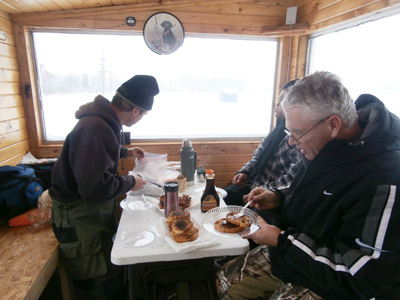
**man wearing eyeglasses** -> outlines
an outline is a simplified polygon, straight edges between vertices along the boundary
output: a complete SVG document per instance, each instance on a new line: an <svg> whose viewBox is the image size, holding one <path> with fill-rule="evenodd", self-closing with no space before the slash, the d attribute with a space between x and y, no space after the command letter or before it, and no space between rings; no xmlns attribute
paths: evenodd
<svg viewBox="0 0 400 300"><path fill-rule="evenodd" d="M366 299L400 299L400 205L396 188L400 185L400 119L389 112L381 101L374 99L357 103L357 110L346 89L335 75L327 72L317 72L300 80L289 90L282 103L286 119L286 126L290 144L295 145L308 161L293 181L289 191L284 199L278 199L274 205L264 200L262 191L252 191L249 197L257 208L274 208L281 216L281 223L274 226L266 223L262 218L258 218L259 230L247 236L261 245L248 253L225 264L218 273L218 289L222 299L250 299L260 297L264 299L298 300L321 299L335 300Z"/></svg>

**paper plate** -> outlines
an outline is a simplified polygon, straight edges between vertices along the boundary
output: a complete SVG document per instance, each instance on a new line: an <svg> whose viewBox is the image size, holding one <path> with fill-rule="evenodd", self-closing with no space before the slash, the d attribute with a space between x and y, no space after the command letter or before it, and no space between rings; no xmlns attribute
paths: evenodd
<svg viewBox="0 0 400 300"><path fill-rule="evenodd" d="M193 241L181 243L178 243L171 237L169 228L166 222L166 218L160 218L158 225L158 227L165 240L176 252L183 253L195 250L201 248L208 247L213 244L217 243L217 237L204 229L194 218L190 218L194 225L199 231L197 239Z"/></svg>
<svg viewBox="0 0 400 300"><path fill-rule="evenodd" d="M138 226L129 227L119 231L118 232L114 239L114 244L120 246L127 248L147 247L155 244L161 240L161 236L158 230L155 226L149 225L144 225Z"/></svg>
<svg viewBox="0 0 400 300"><path fill-rule="evenodd" d="M128 195L128 197L120 202L120 204L121 208L129 213L133 213L143 211L148 211L153 210L158 206L157 201L156 199L150 196L145 196L145 198L142 197L144 196L134 196Z"/></svg>
<svg viewBox="0 0 400 300"><path fill-rule="evenodd" d="M253 211L253 210L246 208L244 214L249 217L250 221L250 227L241 232L237 233L225 233L218 231L214 229L214 225L217 220L225 218L228 213L235 212L240 212L243 207L239 206L227 205L229 206L219 207L210 210L204 214L201 220L201 225L208 231L216 235L232 237L240 237L251 234L259 229L257 221L258 214Z"/></svg>

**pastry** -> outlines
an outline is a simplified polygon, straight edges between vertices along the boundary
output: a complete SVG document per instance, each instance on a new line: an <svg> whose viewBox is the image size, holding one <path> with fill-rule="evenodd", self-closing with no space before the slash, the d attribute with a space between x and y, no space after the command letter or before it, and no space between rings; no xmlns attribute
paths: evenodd
<svg viewBox="0 0 400 300"><path fill-rule="evenodd" d="M234 214L233 212L227 214L226 219L227 222L240 227L246 228L250 226L250 219L248 216L244 215L240 217L236 218L233 218L231 217L238 213L235 212Z"/></svg>
<svg viewBox="0 0 400 300"><path fill-rule="evenodd" d="M193 241L197 239L199 230L195 227L192 221L190 221L190 213L186 211L173 211L167 218L166 222L169 228L171 237L178 243L181 243Z"/></svg>
<svg viewBox="0 0 400 300"><path fill-rule="evenodd" d="M245 228L235 225L226 221L226 218L225 218L217 220L214 224L214 229L220 232L225 233L236 233L241 232L246 229Z"/></svg>
<svg viewBox="0 0 400 300"><path fill-rule="evenodd" d="M221 219L217 220L214 224L214 229L220 232L227 233L238 233L243 231L250 226L250 219L248 216L244 215L242 217L236 218L231 218L234 214L238 214L236 213L231 213L233 212L226 214L226 218Z"/></svg>
<svg viewBox="0 0 400 300"><path fill-rule="evenodd" d="M172 211L169 216L168 215L167 221L169 220L170 221L180 219L186 219L190 221L190 213L187 211L183 211L179 210L177 211Z"/></svg>
<svg viewBox="0 0 400 300"><path fill-rule="evenodd" d="M171 227L171 223L172 225L173 221L186 219L186 220L190 221L190 213L186 211L183 211L179 210L177 211L172 211L168 217L167 218L166 222L169 227L170 229Z"/></svg>
<svg viewBox="0 0 400 300"><path fill-rule="evenodd" d="M193 230L189 231L187 234L183 235L177 235L171 234L172 238L176 241L174 242L180 243L189 242L193 241L197 239L199 230L197 228L193 227Z"/></svg>

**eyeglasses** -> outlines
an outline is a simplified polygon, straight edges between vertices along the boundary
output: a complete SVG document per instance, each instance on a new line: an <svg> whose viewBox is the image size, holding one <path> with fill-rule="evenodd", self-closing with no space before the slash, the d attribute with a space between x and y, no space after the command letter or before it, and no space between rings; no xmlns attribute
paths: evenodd
<svg viewBox="0 0 400 300"><path fill-rule="evenodd" d="M297 144L301 144L300 139L303 137L312 130L322 123L326 120L330 118L332 116L327 116L329 117L324 118L319 121L313 126L312 127L301 134L296 138L297 137L294 137L288 129L284 129L284 131L288 137L293 139L296 143Z"/></svg>

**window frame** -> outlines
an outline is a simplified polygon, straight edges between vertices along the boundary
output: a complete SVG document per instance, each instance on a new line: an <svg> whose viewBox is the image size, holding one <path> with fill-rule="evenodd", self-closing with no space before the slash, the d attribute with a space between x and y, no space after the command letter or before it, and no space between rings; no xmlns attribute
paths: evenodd
<svg viewBox="0 0 400 300"><path fill-rule="evenodd" d="M35 60L33 54L33 43L30 29L35 28L53 29L61 27L51 25L53 22L44 21L42 26L38 26L30 25L31 22L18 22L13 26L16 33L16 47L18 59L20 67L21 93L24 99L24 104L27 126L29 140L30 150L36 157L56 157L60 154L64 141L43 141L42 121L37 82ZM278 38L277 59L271 113L274 114L273 109L277 100L280 88L287 82L290 77L290 68L287 67L292 60L289 59L292 35L289 38L289 33L284 32L274 37ZM212 147L217 144L226 145L230 145L234 144L247 146L258 145L262 138L257 139L253 137L247 138L244 137L239 139L229 138L225 140L219 139L199 139L194 142L204 145ZM177 141L165 140L158 139L153 141L145 140L132 140L133 144L137 146L156 148L174 147L181 144L181 140ZM306 53L307 36L300 37L298 46L302 53ZM296 59L297 67L301 70L305 70L305 55ZM74 26L70 27L60 28L66 30L73 29L84 30L79 26ZM272 116L270 128L275 127L276 119ZM109 31L107 30L90 28L97 32ZM261 34L255 36L264 37L266 35ZM297 78L302 75L296 75Z"/></svg>
<svg viewBox="0 0 400 300"><path fill-rule="evenodd" d="M351 19L343 23L331 26L328 28L324 28L315 31L308 36L307 48L306 57L305 71L305 75L310 75L310 58L313 54L313 50L311 45L314 38L317 38L321 36L340 31L352 28L366 23L375 21L381 19L400 14L400 8L396 9L392 9L384 12L375 12L370 15L366 16L363 15L357 18Z"/></svg>
<svg viewBox="0 0 400 300"><path fill-rule="evenodd" d="M362 69L352 67L354 69L346 73L346 64L337 64L339 70L332 71L341 78L345 85L349 90L350 95L354 102L362 94L372 94L380 99L391 112L399 116L399 106L394 104L397 98L397 92L385 94L382 90L385 81L376 80L376 84L367 85L355 80L355 84L349 79L355 77L363 78L363 74ZM400 8L399 8L373 14L348 21L343 24L338 25L315 32L309 36L307 46L306 75L308 75L315 70L322 70L323 66L317 64L313 65L314 44L317 38L326 36L326 35L339 33L346 30L351 30L360 26L366 25L373 22L396 16L397 22L400 17ZM367 40L361 40L364 41L374 41L374 36L376 36L376 33ZM353 64L357 65L357 63L364 62L365 58L362 60L358 60ZM356 51L362 51L365 47L358 48L355 46ZM345 46L350 47L353 45L339 44L338 47ZM370 74L375 74L373 67L370 72L373 72ZM374 81L375 76L368 77ZM332 40L331 43L325 43L325 46L332 44ZM347 76L350 72L354 77ZM382 66L386 66L388 64L379 64ZM350 58L355 56L354 52L353 55L348 57ZM392 54L391 58L397 58ZM382 27L380 23L376 26ZM371 53L366 51L367 55ZM369 33L363 28L362 30ZM391 86L393 88L393 81ZM324 53L322 50L320 53Z"/></svg>
<svg viewBox="0 0 400 300"><path fill-rule="evenodd" d="M187 33L186 37L217 39L242 40L256 40L273 41L277 45L275 57L273 59L275 62L275 67L274 78L272 84L272 97L263 100L271 103L271 117L270 115L269 130L264 134L254 135L246 137L247 136L219 137L189 137L193 140L200 141L250 141L256 139L260 139L267 135L275 122L274 118L275 86L278 68L279 44L279 38L274 37L258 36L228 35L225 36L220 34L203 34ZM44 119L44 112L42 108L42 100L40 90L40 80L39 71L36 59L35 49L33 39L33 34L37 32L54 33L88 34L102 34L113 35L132 36L131 32L112 31L92 30L60 29L46 28L28 28L32 46L32 59L34 63L35 84L38 91L36 100L38 104L40 119L37 120L40 122L42 141L43 144L59 143L59 142L63 143L64 140L56 140L45 141L44 139L46 129ZM158 137L152 138L131 138L133 141L142 143L163 141L161 142L175 142L187 138L183 136L184 137L170 137L162 138ZM132 33L138 37L142 37L142 33ZM125 130L130 131L126 127Z"/></svg>

